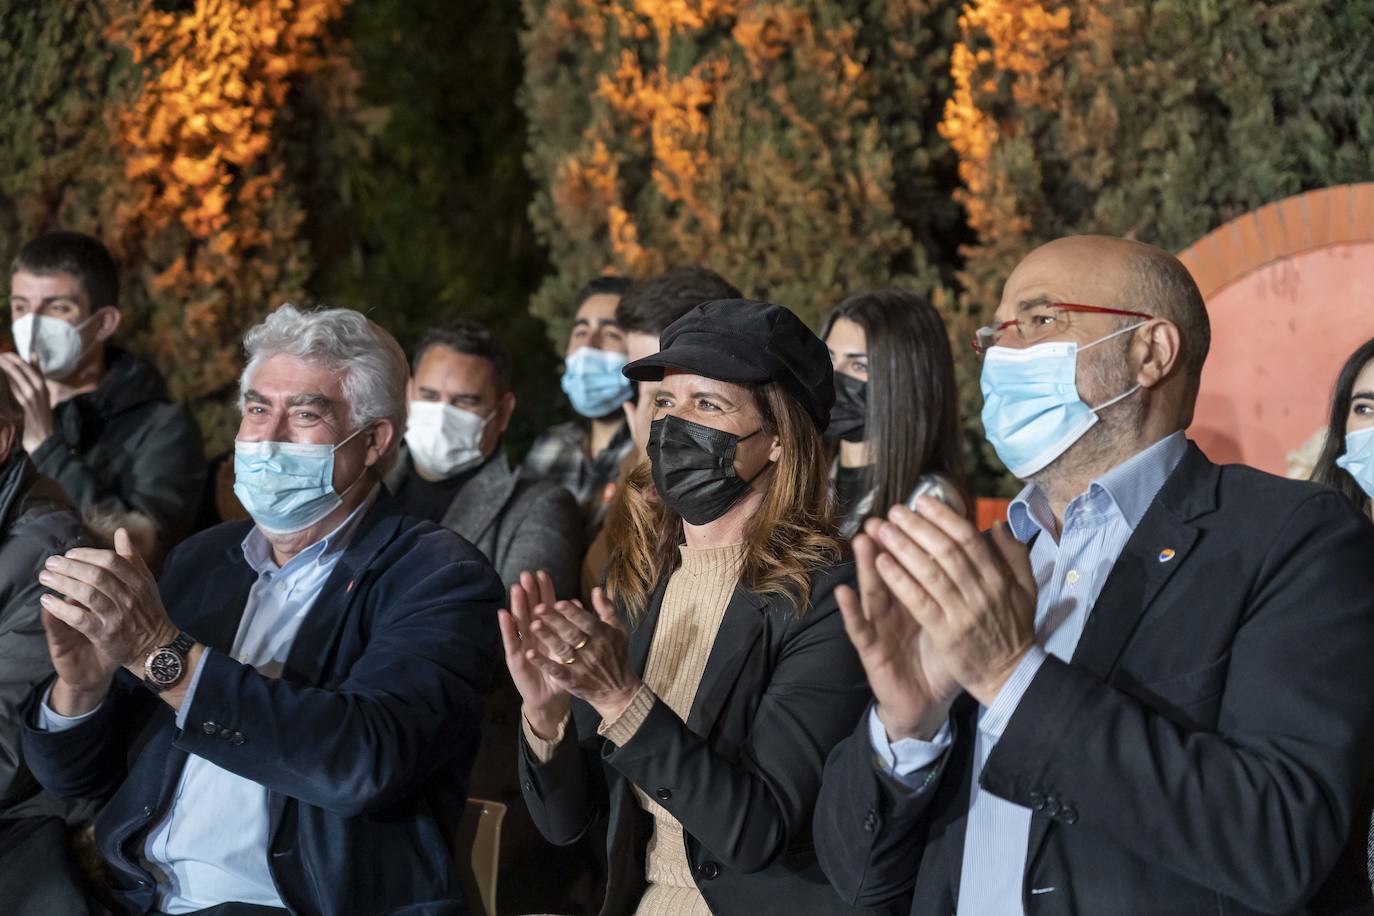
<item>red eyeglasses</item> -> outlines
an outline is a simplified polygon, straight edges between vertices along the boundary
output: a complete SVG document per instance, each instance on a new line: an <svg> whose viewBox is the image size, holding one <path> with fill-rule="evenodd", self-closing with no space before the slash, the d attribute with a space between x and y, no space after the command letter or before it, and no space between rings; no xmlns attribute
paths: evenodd
<svg viewBox="0 0 1374 916"><path fill-rule="evenodd" d="M1007 333L1015 333L1018 345L1031 345L1048 339L1065 330L1069 322L1064 313L1110 314L1151 320L1154 316L1142 312L1071 303L1049 302L1027 308L1015 319L980 328L976 332L971 346L980 353L1000 343Z"/></svg>

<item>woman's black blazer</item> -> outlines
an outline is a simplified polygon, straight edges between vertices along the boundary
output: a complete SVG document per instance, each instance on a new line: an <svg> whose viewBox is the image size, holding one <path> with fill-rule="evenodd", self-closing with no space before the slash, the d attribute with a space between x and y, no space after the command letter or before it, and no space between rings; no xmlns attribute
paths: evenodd
<svg viewBox="0 0 1374 916"><path fill-rule="evenodd" d="M553 758L541 766L522 737L519 758L522 791L534 822L549 841L567 845L603 823L607 831L608 885L601 916L630 916L645 891L645 851L653 820L637 803L631 787L636 784L680 821L696 884L715 914L821 914L877 912L846 906L833 891L818 866L809 833L826 755L852 730L871 698L861 665L846 635L834 594L836 585L854 583L854 563L845 560L814 575L810 609L799 616L789 600L759 596L737 586L730 600L686 723L659 700L633 738L620 748L596 734L599 718L589 705L574 700L573 719ZM643 618L630 634L631 665L642 676L667 582L660 583Z"/></svg>

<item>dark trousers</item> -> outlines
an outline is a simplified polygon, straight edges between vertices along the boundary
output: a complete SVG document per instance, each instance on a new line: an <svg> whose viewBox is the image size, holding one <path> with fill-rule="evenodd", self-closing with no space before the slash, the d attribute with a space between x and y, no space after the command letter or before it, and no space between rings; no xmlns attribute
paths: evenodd
<svg viewBox="0 0 1374 916"><path fill-rule="evenodd" d="M35 816L18 818L0 818L0 896L6 916L51 916L55 914L86 916L93 912L87 901L84 884L71 853L68 841L68 827L62 819L54 816Z"/></svg>

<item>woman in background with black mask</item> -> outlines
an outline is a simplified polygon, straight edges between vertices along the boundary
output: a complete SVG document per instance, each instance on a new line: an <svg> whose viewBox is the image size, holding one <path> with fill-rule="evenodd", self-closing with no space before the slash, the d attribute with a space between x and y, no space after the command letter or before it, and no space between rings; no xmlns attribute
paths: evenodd
<svg viewBox="0 0 1374 916"><path fill-rule="evenodd" d="M906 503L918 485L926 484L936 496L966 514L970 504L964 475L958 399L950 343L940 315L923 296L889 287L846 297L827 317L822 333L835 371L836 401L825 437L837 445L831 473L841 536L851 538L868 516L884 516L893 504Z"/></svg>
<svg viewBox="0 0 1374 916"><path fill-rule="evenodd" d="M832 371L823 344L794 314L774 304L725 299L700 305L663 332L661 351L624 368L657 406L647 446L649 462L632 474L611 522L611 558L606 593L594 592L594 609L555 600L547 583L527 578L500 619L507 661L525 702L519 761L525 800L542 833L553 843L570 843L606 819L609 871L604 914L824 914L853 912L825 885L808 836L825 757L870 702L862 671L846 637L833 592L854 579L829 518L824 430L833 398Z"/></svg>

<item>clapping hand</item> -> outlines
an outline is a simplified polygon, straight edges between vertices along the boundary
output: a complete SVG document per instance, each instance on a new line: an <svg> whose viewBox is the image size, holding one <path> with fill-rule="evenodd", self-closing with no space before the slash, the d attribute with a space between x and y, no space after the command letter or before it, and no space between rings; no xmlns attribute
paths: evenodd
<svg viewBox="0 0 1374 916"><path fill-rule="evenodd" d="M36 352L29 363L13 353L2 353L0 357L0 369L8 378L11 390L22 409L24 416L22 445L26 452L32 454L53 434L55 427L52 407L46 382L38 363Z"/></svg>
<svg viewBox="0 0 1374 916"><path fill-rule="evenodd" d="M570 710L570 695L558 682L546 676L529 655L534 641L532 628L535 610L553 606L556 602L552 580L542 569L539 573L521 572L519 583L510 587L510 608L499 611L498 620L507 665L517 689L521 693L523 714L537 735L551 739Z"/></svg>
<svg viewBox="0 0 1374 916"><path fill-rule="evenodd" d="M41 584L63 596L48 594L42 597L43 620L53 663L59 679L52 694L55 712L65 715L79 714L95 707L107 691L116 670L122 666L142 677L142 663L155 648L172 642L178 632L165 613L157 588L156 580L134 548L125 528L115 533L115 549L77 548L49 558L38 578Z"/></svg>
<svg viewBox="0 0 1374 916"><path fill-rule="evenodd" d="M984 537L970 521L932 498L923 497L918 504L919 514L899 505L892 508L885 523L880 521L871 529L887 558L878 560L877 569L886 586L928 637L942 670L983 705L988 707L1035 641L1034 621L1037 589L1026 546L1018 542L1003 522L994 527L990 539Z"/></svg>

